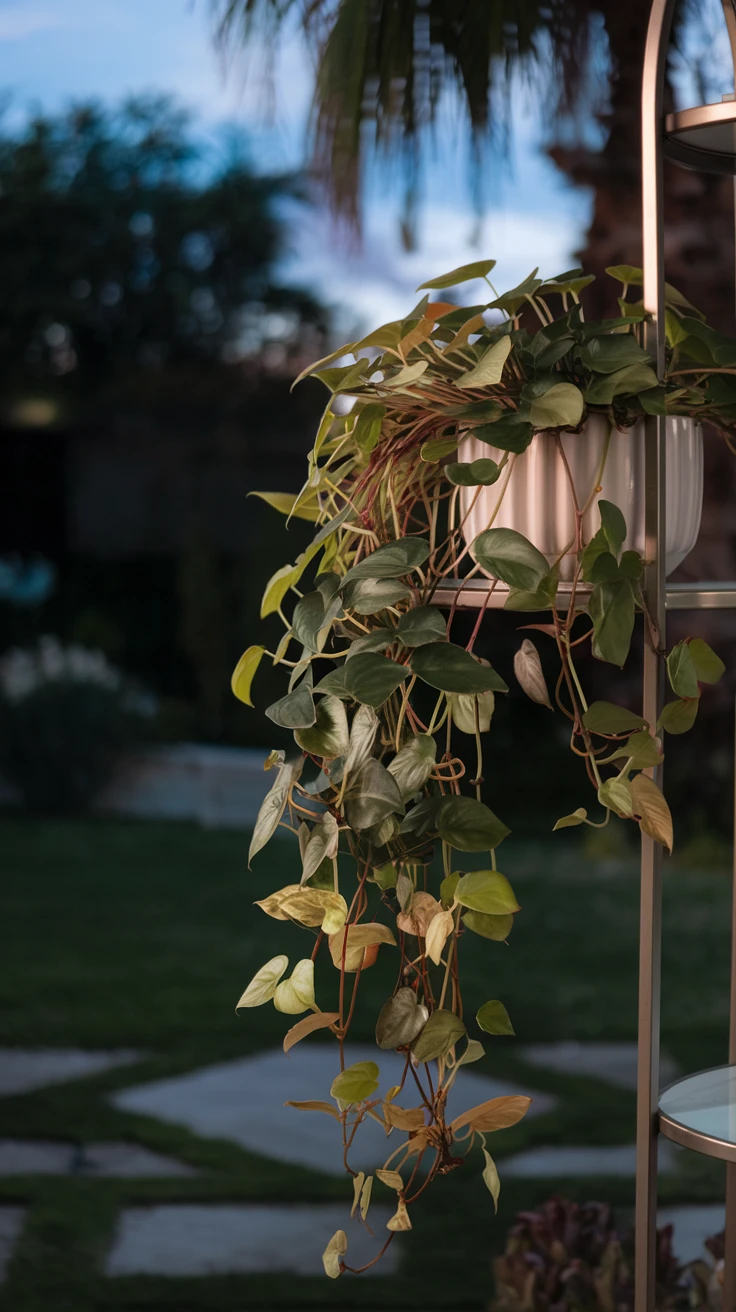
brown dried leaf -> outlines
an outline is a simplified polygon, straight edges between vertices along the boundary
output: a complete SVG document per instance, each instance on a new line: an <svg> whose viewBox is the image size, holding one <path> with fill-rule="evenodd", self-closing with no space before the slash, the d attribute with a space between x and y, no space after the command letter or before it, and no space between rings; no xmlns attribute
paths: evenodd
<svg viewBox="0 0 736 1312"><path fill-rule="evenodd" d="M286 1054L297 1043L314 1031L325 1028L339 1020L339 1012L326 1013L318 1012L307 1016L290 1028L283 1040L283 1049Z"/></svg>
<svg viewBox="0 0 736 1312"><path fill-rule="evenodd" d="M318 1111L328 1114L339 1122L340 1118L339 1114L334 1105L320 1100L311 1100L297 1101L289 1100L283 1105L293 1107L299 1110Z"/></svg>
<svg viewBox="0 0 736 1312"><path fill-rule="evenodd" d="M449 1128L454 1135L467 1126L481 1132L493 1132L516 1124L526 1114L532 1098L518 1095L509 1095L495 1098L468 1110L453 1121Z"/></svg>
<svg viewBox="0 0 736 1312"><path fill-rule="evenodd" d="M359 1204L365 1178L364 1172L360 1171L353 1178L353 1182L354 1196L350 1214L352 1219Z"/></svg>
<svg viewBox="0 0 736 1312"><path fill-rule="evenodd" d="M360 1212L361 1218L364 1222L367 1216L372 1192L373 1176L369 1175L365 1181L361 1192L360 1201Z"/></svg>
<svg viewBox="0 0 736 1312"><path fill-rule="evenodd" d="M404 1187L404 1183L402 1177L398 1171L387 1169L376 1170L376 1177L388 1187L393 1189L398 1192L402 1191Z"/></svg>
<svg viewBox="0 0 736 1312"><path fill-rule="evenodd" d="M425 1124L424 1111L421 1106L413 1109L405 1109L393 1103L384 1103L384 1115L387 1122L396 1128L407 1131L414 1131L423 1129Z"/></svg>
<svg viewBox="0 0 736 1312"><path fill-rule="evenodd" d="M673 844L673 825L671 813L668 804L654 780L643 774L638 774L631 779L631 790L634 810L640 817L640 827L643 832L665 847L671 852Z"/></svg>
<svg viewBox="0 0 736 1312"><path fill-rule="evenodd" d="M550 698L543 672L540 658L534 643L529 639L524 639L520 648L515 654L513 663L515 676L523 690L532 701L552 709Z"/></svg>
<svg viewBox="0 0 736 1312"><path fill-rule="evenodd" d="M412 1224L404 1200L399 1198L397 1210L393 1217L387 1223L386 1228L394 1232L412 1230Z"/></svg>
<svg viewBox="0 0 736 1312"><path fill-rule="evenodd" d="M397 916L397 927L400 931L415 936L425 936L429 925L434 916L442 911L441 905L433 896L426 892L420 891L415 894L408 908Z"/></svg>

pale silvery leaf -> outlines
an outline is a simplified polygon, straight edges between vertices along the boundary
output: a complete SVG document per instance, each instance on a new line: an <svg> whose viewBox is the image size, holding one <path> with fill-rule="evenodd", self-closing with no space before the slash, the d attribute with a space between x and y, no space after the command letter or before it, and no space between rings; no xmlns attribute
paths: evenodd
<svg viewBox="0 0 736 1312"><path fill-rule="evenodd" d="M598 791L598 800L603 807L611 809L622 818L632 816L634 806L632 794L632 786L626 778L614 777L604 781Z"/></svg>
<svg viewBox="0 0 736 1312"><path fill-rule="evenodd" d="M256 974L250 982L236 1006L236 1010L262 1005L274 997L279 981L288 967L288 957L284 955L278 955L267 962Z"/></svg>
<svg viewBox="0 0 736 1312"><path fill-rule="evenodd" d="M402 987L384 1004L379 1015L376 1026L376 1042L381 1049L388 1050L411 1044L420 1032L428 1018L427 1008L419 1004L414 990L408 987Z"/></svg>
<svg viewBox="0 0 736 1312"><path fill-rule="evenodd" d="M425 946L427 954L436 965L440 964L441 956L446 940L452 932L454 925L453 914L448 910L436 914L430 922L426 932Z"/></svg>
<svg viewBox="0 0 736 1312"><path fill-rule="evenodd" d="M526 638L514 657L514 672L519 683L523 690L532 701L552 709L551 703L538 652L534 644L530 639Z"/></svg>
<svg viewBox="0 0 736 1312"><path fill-rule="evenodd" d="M504 366L512 347L510 336L506 335L486 350L476 365L454 382L457 388L477 388L498 384L501 380Z"/></svg>
<svg viewBox="0 0 736 1312"><path fill-rule="evenodd" d="M290 977L277 985L273 999L275 1008L282 1013L291 1014L298 1014L315 1006L314 981L314 963L309 959L303 959L297 963Z"/></svg>
<svg viewBox="0 0 736 1312"><path fill-rule="evenodd" d="M436 756L436 742L430 735L418 734L402 747L387 768L396 781L404 801L411 797L423 787L434 768Z"/></svg>
<svg viewBox="0 0 736 1312"><path fill-rule="evenodd" d="M469 1038L467 1047L464 1053L458 1059L457 1066L469 1064L481 1059L485 1054L485 1049L479 1041Z"/></svg>
<svg viewBox="0 0 736 1312"><path fill-rule="evenodd" d="M377 715L373 707L366 705L361 705L356 712L351 725L349 745L342 770L345 777L360 768L371 753L379 723Z"/></svg>
<svg viewBox="0 0 736 1312"><path fill-rule="evenodd" d="M298 840L301 860L303 861L306 850L311 834L309 827L305 821L301 821L298 831Z"/></svg>
<svg viewBox="0 0 736 1312"><path fill-rule="evenodd" d="M402 912L406 910L412 900L414 893L414 884L411 878L402 870L397 877L396 888L396 896Z"/></svg>
<svg viewBox="0 0 736 1312"><path fill-rule="evenodd" d="M335 858L338 849L339 835L337 822L331 812L325 812L320 822L311 833L303 857L303 870L301 881L302 885L314 874L325 858Z"/></svg>
<svg viewBox="0 0 736 1312"><path fill-rule="evenodd" d="M495 706L495 694L490 690L477 695L453 694L449 696L450 709L454 725L461 732L472 735L476 733L476 704L478 711L478 728L480 732L487 732L490 728L492 718Z"/></svg>
<svg viewBox="0 0 736 1312"><path fill-rule="evenodd" d="M269 792L261 805L254 829L249 850L248 861L249 866L254 855L264 847L273 835L282 817L292 787L299 777L303 768L304 758L300 757L296 760L279 763L277 776Z"/></svg>

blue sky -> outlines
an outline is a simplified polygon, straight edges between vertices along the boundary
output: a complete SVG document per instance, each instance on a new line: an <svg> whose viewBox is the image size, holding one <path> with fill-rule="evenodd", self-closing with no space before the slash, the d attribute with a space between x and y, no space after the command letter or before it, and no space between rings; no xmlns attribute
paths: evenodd
<svg viewBox="0 0 736 1312"><path fill-rule="evenodd" d="M195 111L207 131L226 121L243 133L259 166L276 170L294 167L303 156L311 83L309 56L296 36L287 42L274 76L275 108L268 109L272 96L258 71L264 64L258 57L226 68L212 43L207 0L0 0L0 87L12 94L10 114L20 118L32 105L56 111L73 98L115 99L131 92L154 89L171 91ZM369 196L363 245L358 251L339 239L327 214L316 209L290 225L290 252L283 275L314 288L326 302L339 308L339 318L349 336L354 323L372 323L395 317L411 306L414 287L429 276L484 254L498 259L498 283L511 286L538 264L546 275L570 267L589 216L589 197L570 189L538 147L540 112L520 97L511 162L505 170L495 169L487 184L488 210L479 232L467 185L462 127L449 106L427 176L427 198L421 217L417 251L404 253L398 237L398 194L383 185Z"/></svg>

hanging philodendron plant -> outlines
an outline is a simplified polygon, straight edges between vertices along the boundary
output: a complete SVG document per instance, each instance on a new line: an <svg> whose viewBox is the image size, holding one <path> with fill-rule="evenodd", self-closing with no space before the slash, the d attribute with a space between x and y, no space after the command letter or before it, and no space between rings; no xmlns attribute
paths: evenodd
<svg viewBox="0 0 736 1312"><path fill-rule="evenodd" d="M411 1205L437 1175L449 1171L475 1148L494 1203L500 1187L487 1136L524 1116L529 1098L499 1097L450 1117L446 1100L462 1066L484 1055L477 1030L493 1036L514 1033L506 1008L498 998L463 997L463 936L486 938L491 955L508 938L519 906L497 852L510 831L487 802L482 778L496 695L507 693L510 674L473 655L480 624L489 602L520 612L548 612L519 645L512 673L528 696L567 718L573 751L584 761L591 789L555 828L627 818L668 849L672 847L671 811L649 771L663 759L662 734L684 732L695 719L701 687L720 678L723 663L701 639L681 641L665 658L673 696L655 726L622 705L588 701L577 670L579 649L587 643L601 661L625 665L637 610L644 612L650 642L658 639L644 602L640 489L619 476L621 460L636 464L644 415L668 415L675 476L667 568L682 560L697 534L703 478L698 421L708 420L730 441L736 424L736 342L713 331L676 291L668 289L666 378L662 384L638 338L643 308L626 296L641 280L638 270L610 270L623 284L620 318L586 322L579 295L590 281L580 270L543 283L535 274L513 291L467 308L424 298L403 322L386 325L308 369L331 393L309 460L308 478L300 495L260 494L278 510L315 523L315 538L297 560L274 573L263 596L262 616L278 615L285 629L275 652L249 647L232 676L235 695L251 706L251 684L264 654L288 671L288 690L265 714L295 737L293 753L273 752L265 765L276 773L252 834L251 860L282 825L297 836L302 866L294 881L257 903L259 913L306 927L310 946L295 967L282 954L264 964L239 1000L241 1009L268 1003L297 1020L284 1038L285 1050L323 1029L336 1039L335 1075L322 1100L291 1104L302 1113L332 1116L354 1187L353 1211L367 1219L374 1176L353 1169L350 1152L367 1118L380 1122L388 1136L386 1161L374 1174L397 1198L387 1234L411 1228ZM377 1060L348 1064L345 1048L364 970L375 967L385 973L386 999L376 1018ZM439 589L459 577L465 590L485 577L482 603L468 643L454 641L455 606L438 605ZM494 263L485 260L424 284L433 291L488 275ZM350 1269L345 1231L337 1231L323 1257L330 1277ZM550 693L535 642L556 643L560 674ZM381 1050L399 1052L401 1076L390 1088L380 1072ZM682 459L687 496L677 484L677 461Z"/></svg>

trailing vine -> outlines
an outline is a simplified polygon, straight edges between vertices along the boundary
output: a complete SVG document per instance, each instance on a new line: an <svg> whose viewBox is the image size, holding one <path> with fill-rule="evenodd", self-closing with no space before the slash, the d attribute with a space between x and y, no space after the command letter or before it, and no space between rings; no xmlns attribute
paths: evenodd
<svg viewBox="0 0 736 1312"><path fill-rule="evenodd" d="M613 814L630 821L671 850L672 816L653 774L663 758L662 733L682 733L695 719L702 685L717 681L724 665L702 639L680 641L665 659L673 694L656 726L625 706L587 699L578 670L578 650L588 645L597 659L625 666L637 610L644 613L649 642L659 639L642 594L643 557L627 546L623 512L600 495L605 466L619 434L649 414L682 415L713 424L731 445L736 418L736 341L715 333L673 288L667 290L667 366L661 381L638 339L643 307L628 296L642 276L629 267L609 271L623 283L619 318L586 323L580 295L591 280L578 270L544 282L535 273L512 291L467 308L425 297L403 322L388 324L309 368L330 392L300 494L258 493L278 511L314 523L314 539L297 560L278 569L265 588L261 616L279 616L284 633L275 651L250 646L233 673L233 691L250 706L252 682L264 655L288 672L288 691L265 714L294 737L295 753L273 752L265 764L276 776L253 829L251 861L281 825L296 836L302 861L298 879L258 902L259 913L301 925L312 935L310 951L292 968L282 954L260 968L237 1005L242 1010L271 1001L285 1015L302 1016L285 1035L284 1050L323 1029L337 1040L335 1077L323 1100L289 1104L299 1111L333 1117L354 1191L353 1208L367 1225L374 1176L396 1196L383 1253L396 1232L411 1228L411 1207L432 1183L479 1146L484 1180L496 1205L501 1184L486 1137L524 1117L528 1097L498 1097L450 1118L446 1101L462 1067L484 1056L477 1032L493 1036L514 1033L502 1001L462 996L463 938L469 933L498 944L507 941L520 906L496 856L510 830L491 808L484 783L484 761L496 696L507 693L509 676L473 654L478 632L501 594L505 609L547 615L526 626L556 644L560 673L550 695L536 644L525 636L513 661L514 676L528 696L568 718L571 750L584 762L598 818L582 805L554 826L606 825ZM553 560L515 529L493 525L522 455L533 440L553 441L570 493L570 540ZM347 1062L346 1046L366 969L385 970L387 999L375 1021L377 1048L402 1054L399 1084L382 1088L379 1062ZM591 415L603 415L608 434L590 487L582 497L569 468L561 433L582 431ZM388 1137L386 1161L372 1176L352 1167L351 1150L365 1120L380 1121ZM471 579L487 579L471 636L464 644L453 641L458 606ZM433 292L490 274L494 262L483 260L423 285ZM350 1270L346 1232L339 1230L323 1255L328 1276ZM467 522L479 496L496 486L484 530L467 542ZM467 438L488 444L489 456L462 460Z"/></svg>

